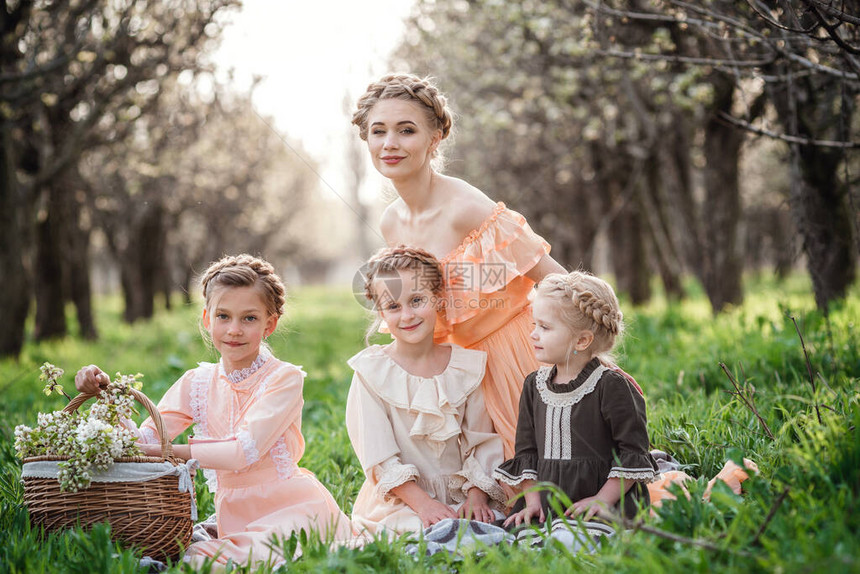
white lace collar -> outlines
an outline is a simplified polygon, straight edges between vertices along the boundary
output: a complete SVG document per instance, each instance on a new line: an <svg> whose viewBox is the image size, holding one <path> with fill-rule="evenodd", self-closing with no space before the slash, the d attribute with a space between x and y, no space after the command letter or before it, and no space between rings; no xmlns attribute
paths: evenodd
<svg viewBox="0 0 860 574"><path fill-rule="evenodd" d="M599 364L581 385L572 391L565 393L557 393L550 390L547 385L554 367L543 366L537 371L535 384L540 396L544 403L551 406L562 407L575 405L582 400L582 398L594 391L598 382L605 371L610 370L606 367Z"/></svg>
<svg viewBox="0 0 860 574"><path fill-rule="evenodd" d="M238 384L245 380L258 371L265 363L268 358L268 354L261 352L249 367L235 370L225 375L227 380L234 385ZM222 364L222 370L223 368L223 362Z"/></svg>

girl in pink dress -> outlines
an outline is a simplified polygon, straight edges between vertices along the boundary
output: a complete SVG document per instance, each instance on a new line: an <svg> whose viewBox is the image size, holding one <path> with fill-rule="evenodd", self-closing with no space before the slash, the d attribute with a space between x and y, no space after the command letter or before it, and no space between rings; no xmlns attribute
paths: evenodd
<svg viewBox="0 0 860 574"><path fill-rule="evenodd" d="M487 415L482 390L486 354L451 344L434 344L437 307L442 301L442 269L437 259L423 250L402 247L383 250L370 261L365 292L394 339L386 346L372 345L348 360L355 372L347 401L346 420L349 437L367 477L354 504L353 519L356 528L370 534L416 532L446 518L465 517L487 522L500 518L506 497L491 472L503 459L502 443Z"/></svg>
<svg viewBox="0 0 860 574"><path fill-rule="evenodd" d="M506 456L513 456L519 400L524 376L538 368L528 336L531 328L528 293L546 274L565 271L549 254L550 245L532 230L523 216L492 200L480 190L460 179L444 175L431 165L440 144L451 132L453 120L445 98L430 81L408 74L387 75L371 85L358 101L352 122L359 127L359 135L367 143L373 164L380 173L391 181L399 196L382 215L381 230L388 246L403 244L421 247L436 256L444 265L449 298L446 313L446 329L440 330L451 343L487 352L487 366L482 385L488 413L504 444Z"/></svg>
<svg viewBox="0 0 860 574"><path fill-rule="evenodd" d="M184 374L166 393L157 406L171 441L193 423L196 432L187 445L173 445L177 457L198 460L210 479L210 490L214 485L218 538L194 543L187 549L185 560L198 565L210 557L222 565L230 559L238 564L277 563L287 559L269 545L273 536L286 537L297 530L316 531L325 539L346 540L352 536L351 524L324 486L308 471L297 466L305 447L301 429L303 373L301 368L273 357L262 341L273 332L283 311L285 288L269 263L248 255L228 256L211 265L201 280L205 303L202 322L221 358L218 364L203 363ZM109 381L109 377L94 364L79 370L75 380L78 391L91 392ZM140 445L146 454L159 457L161 453L153 422L148 418L139 429Z"/></svg>

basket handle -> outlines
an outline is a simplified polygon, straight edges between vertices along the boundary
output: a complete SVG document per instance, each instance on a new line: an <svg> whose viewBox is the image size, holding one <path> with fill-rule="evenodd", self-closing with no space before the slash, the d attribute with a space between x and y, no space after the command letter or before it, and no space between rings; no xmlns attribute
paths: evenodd
<svg viewBox="0 0 860 574"><path fill-rule="evenodd" d="M156 431L160 439L162 457L166 460L172 463L176 464L171 442L167 440L162 417L155 405L145 394L135 389L131 388L129 390L134 398L138 403L142 404L152 419L156 427ZM70 413L78 409L85 401L98 396L102 389L95 393L88 393L82 392L70 400L63 410L65 412Z"/></svg>

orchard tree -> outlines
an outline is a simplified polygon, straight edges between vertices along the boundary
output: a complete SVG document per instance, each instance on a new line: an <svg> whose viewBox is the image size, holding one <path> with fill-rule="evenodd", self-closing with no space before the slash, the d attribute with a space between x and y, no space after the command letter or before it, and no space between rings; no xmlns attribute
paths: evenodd
<svg viewBox="0 0 860 574"><path fill-rule="evenodd" d="M2 52L0 79L0 129L4 170L0 193L3 212L15 213L4 222L0 262L4 277L12 277L9 292L14 299L2 310L5 328L0 338L0 354L17 354L23 339L23 319L34 289L37 303L36 338L58 336L66 332L64 305L68 298L74 298L83 335L96 336L90 310L88 238L91 223L80 217L87 200L77 166L84 151L120 141L132 131L135 121L148 113L157 102L162 82L182 70L199 68L206 63L203 55L220 32L222 12L238 5L238 0L161 1L120 0L50 1L19 0L3 3L0 25ZM35 243L35 253L27 248Z"/></svg>
<svg viewBox="0 0 860 574"><path fill-rule="evenodd" d="M602 38L594 33L593 16L582 3L564 1L505 3L478 0L466 3L453 1L421 2L412 21L414 32L399 53L410 69L440 77L460 114L456 156L450 165L469 180L520 209L553 244L558 259L569 266L593 267L599 236L609 238L610 259L619 287L637 303L648 299L651 275L657 270L670 296L680 296L680 275L684 268L693 269L707 287L715 310L740 299L740 253L731 242L724 246L720 237L735 237L737 226L737 166L740 138L727 137L719 125L704 126L722 109L731 105L730 86L721 100L715 96L722 77L703 78L699 71L690 73L667 66L648 66L622 59L607 60L599 54ZM651 49L672 39L645 25L628 32L633 40ZM705 222L715 208L725 211L723 235L710 233ZM714 176L703 175L705 194L697 193L694 172L710 164Z"/></svg>
<svg viewBox="0 0 860 574"><path fill-rule="evenodd" d="M610 40L600 47L600 53L607 57L711 69L727 78L733 78L739 105L720 110L716 119L729 126L788 143L789 149L790 191L789 200L795 224L803 239L803 247L818 306L826 312L829 302L844 296L855 277L858 248L858 191L852 191L849 153L860 147L852 128L857 96L860 91L860 1L793 0L736 2L713 0L695 3L676 0L661 0L634 2L584 0L595 16L593 29ZM666 31L677 41L649 52L629 43L625 30L632 26L649 26ZM691 53L685 48L694 41L708 49Z"/></svg>
<svg viewBox="0 0 860 574"><path fill-rule="evenodd" d="M178 288L189 295L194 271L202 271L209 262L228 253L250 252L278 262L296 253L301 240L289 232L289 223L301 214L305 199L317 184L312 171L296 154L305 155L299 143L289 141L273 129L272 119L257 115L252 105L252 91L237 95L220 83L192 81L181 85L170 81L163 86L164 94L155 110L137 123L135 134L106 153L92 153L85 156L86 176L91 192L93 218L104 235L119 271L125 302L124 319L129 322L152 317L156 293L163 293L168 304L170 293Z"/></svg>

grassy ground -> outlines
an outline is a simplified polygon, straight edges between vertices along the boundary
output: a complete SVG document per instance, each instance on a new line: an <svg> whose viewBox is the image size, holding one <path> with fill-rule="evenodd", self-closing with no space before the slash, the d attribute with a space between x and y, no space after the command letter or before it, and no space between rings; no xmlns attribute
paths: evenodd
<svg viewBox="0 0 860 574"><path fill-rule="evenodd" d="M628 331L618 362L639 381L647 395L651 444L675 455L698 480L689 486L692 497L667 504L638 530L623 532L593 556L572 556L558 547L530 553L516 548L494 548L460 557L411 558L403 551L404 541L377 542L362 549L332 549L317 541L305 541L303 557L289 566L295 570L381 571L428 570L516 572L541 569L652 571L860 571L860 410L857 383L860 372L860 294L856 292L826 320L815 311L807 282L798 278L779 284L768 278L751 279L744 305L713 318L704 297L691 284L689 301L673 304L662 300L627 313ZM117 552L103 528L42 537L29 527L26 510L21 507L20 466L11 447L14 425L35 423L36 412L61 408L62 401L39 393L38 366L47 360L67 370L67 387L72 387L71 374L82 365L96 363L110 372L144 373L144 391L156 400L183 371L215 356L198 336L196 307L160 313L153 321L130 326L122 324L119 299L98 300L100 339L96 344L75 339L27 345L19 362L0 361L0 572L86 571L139 572L134 551ZM270 342L276 355L306 369L304 423L307 451L301 462L326 484L342 507L348 512L364 477L349 445L342 417L351 373L345 361L362 347L367 315L346 290L311 288L296 292L284 323ZM706 483L728 458L756 460L763 471L745 484L746 492L740 497L718 487L708 504L699 499ZM762 419L736 395L722 362ZM793 318L803 335L813 375L813 386ZM212 499L198 486L201 512L211 511ZM285 540L288 549L299 541Z"/></svg>

